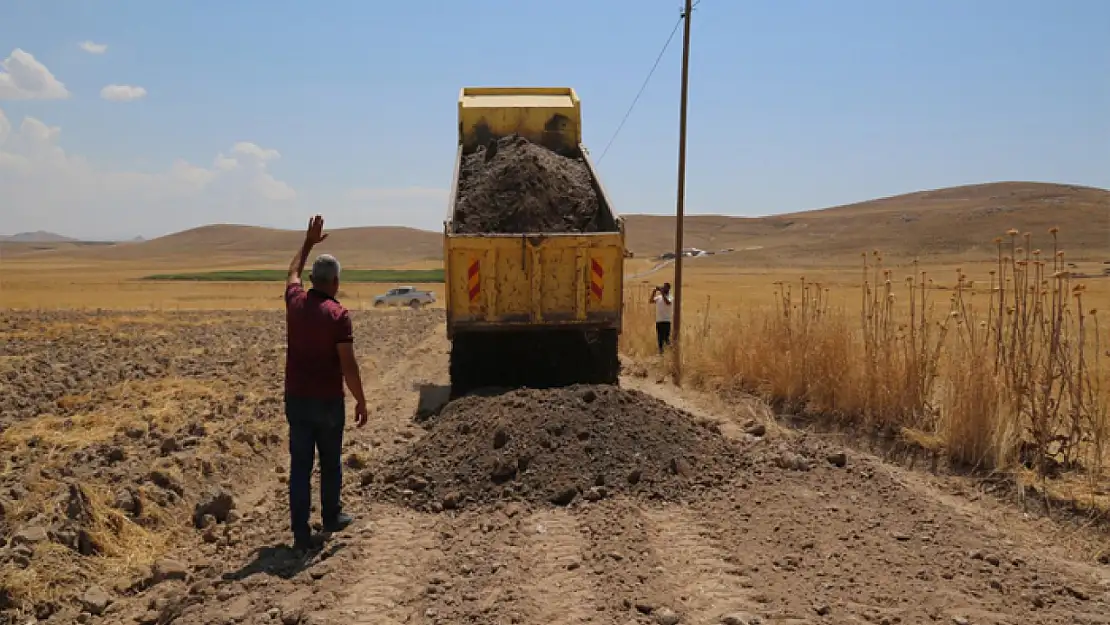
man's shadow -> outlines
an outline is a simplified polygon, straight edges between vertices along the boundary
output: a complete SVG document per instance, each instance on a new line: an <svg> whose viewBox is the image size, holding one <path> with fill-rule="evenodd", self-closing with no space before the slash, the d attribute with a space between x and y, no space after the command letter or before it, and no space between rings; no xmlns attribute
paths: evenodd
<svg viewBox="0 0 1110 625"><path fill-rule="evenodd" d="M343 548L342 542L330 544L324 543L313 549L300 552L285 544L260 547L253 552L253 560L238 570L224 574L223 579L230 581L241 581L257 574L263 574L289 580L313 565L331 557Z"/></svg>

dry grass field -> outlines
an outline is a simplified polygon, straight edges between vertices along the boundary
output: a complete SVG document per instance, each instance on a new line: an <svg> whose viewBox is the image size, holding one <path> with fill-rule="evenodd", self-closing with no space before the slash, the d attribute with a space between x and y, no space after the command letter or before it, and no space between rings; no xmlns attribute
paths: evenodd
<svg viewBox="0 0 1110 625"><path fill-rule="evenodd" d="M700 491L706 472L720 467L696 455L648 458L679 478L682 502L618 494L613 476L590 475L572 506L512 498L492 507L431 512L407 505L404 498L433 489L419 473L399 480L391 468L437 430L412 418L446 381L447 346L440 310L368 311L370 298L394 284L347 284L339 297L353 309L372 423L349 434L344 450L345 498L359 525L307 561L287 553L285 428L279 391L284 339L280 283L142 282L151 273L285 267L300 233L215 225L147 242L87 245L69 241L0 243L0 623L392 623L411 622L780 623L827 622L1110 623L1110 559L1105 530L1110 399L1110 278L1095 277L1110 259L1110 191L1055 185L1008 183L927 192L828 210L759 219L693 217L687 227L689 246L733 252L686 260L682 389L664 382L673 362L655 355L650 285L673 280L672 268L645 258L670 248L671 219L631 216L624 336L625 388L682 409L691 424L740 448L743 461L725 490ZM354 269L425 269L440 265L441 235L404 229L362 228L335 231L323 248ZM896 457L939 459L950 470L910 471ZM580 430L557 445L596 445L602 433ZM489 425L465 426L447 433L462 446ZM488 418L513 420L513 403L488 405ZM1023 509L1010 504L1014 495L1037 494ZM541 457L533 461L532 480L545 478ZM377 496L399 491L400 503Z"/></svg>

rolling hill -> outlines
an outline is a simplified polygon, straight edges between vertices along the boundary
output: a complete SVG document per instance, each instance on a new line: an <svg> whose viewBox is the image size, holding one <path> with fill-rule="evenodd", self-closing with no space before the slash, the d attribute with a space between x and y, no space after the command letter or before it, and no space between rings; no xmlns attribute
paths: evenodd
<svg viewBox="0 0 1110 625"><path fill-rule="evenodd" d="M44 231L36 231L32 232L24 232L11 235L0 235L0 242L23 243L53 243L74 242L77 240L65 236L50 232Z"/></svg>
<svg viewBox="0 0 1110 625"><path fill-rule="evenodd" d="M697 260L699 264L757 266L855 265L861 252L879 249L889 259L969 260L990 258L994 239L1012 228L1034 234L1034 246L1050 248L1048 228L1059 226L1062 245L1070 258L1080 260L1110 260L1110 191L1089 187L1030 182L1004 182L923 191L859 203L797 213L753 218L705 215L687 217L684 245L709 250L733 248L735 252ZM302 236L301 232L237 225L209 225L146 241L89 246L60 243L57 250L33 252L62 260L71 257L87 261L124 261L151 266L230 268L284 266ZM347 266L366 268L394 267L442 258L441 233L400 227L363 227L333 230L319 251L336 254ZM651 257L673 249L673 217L626 214L628 247L639 257ZM5 255L19 254L19 246L5 244Z"/></svg>
<svg viewBox="0 0 1110 625"><path fill-rule="evenodd" d="M1051 247L1049 228L1059 227L1062 246L1071 258L1110 258L1110 191L1089 187L1027 182L1004 182L925 191L824 209L757 218L718 216L687 217L683 245L708 250L734 248L738 252L700 261L715 264L747 263L804 265L834 262L856 263L861 252L878 249L890 259L932 258L969 259L988 257L994 250L993 240L1011 228L1032 233L1036 247ZM673 217L633 215L627 217L628 247L639 256L673 250Z"/></svg>
<svg viewBox="0 0 1110 625"><path fill-rule="evenodd" d="M285 266L303 237L303 232L242 225L217 224L200 227L149 240L119 243L94 249L88 248L61 247L53 252L37 252L44 258L67 258L87 262L104 261L139 262L146 266L219 267L240 267L248 265L258 268ZM442 241L439 233L400 227L362 227L329 230L328 239L317 248L316 253L333 253L346 265L354 267L388 267L428 260L439 260L442 256Z"/></svg>

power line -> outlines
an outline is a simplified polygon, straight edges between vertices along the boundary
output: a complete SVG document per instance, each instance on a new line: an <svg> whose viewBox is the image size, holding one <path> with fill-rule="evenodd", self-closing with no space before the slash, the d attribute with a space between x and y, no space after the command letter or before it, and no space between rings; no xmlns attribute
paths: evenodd
<svg viewBox="0 0 1110 625"><path fill-rule="evenodd" d="M656 59L639 90L614 133L598 159L599 164L604 158L626 122L630 116L638 101L644 92L651 78L683 21L684 16L680 16L674 26L663 47L660 51Z"/></svg>

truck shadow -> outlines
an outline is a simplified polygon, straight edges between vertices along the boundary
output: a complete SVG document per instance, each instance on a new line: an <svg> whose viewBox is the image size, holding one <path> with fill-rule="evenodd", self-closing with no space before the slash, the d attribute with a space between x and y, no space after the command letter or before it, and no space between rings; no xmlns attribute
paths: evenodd
<svg viewBox="0 0 1110 625"><path fill-rule="evenodd" d="M423 422L439 414L451 399L451 385L416 382L411 389L418 392L418 399L414 414L414 421Z"/></svg>

